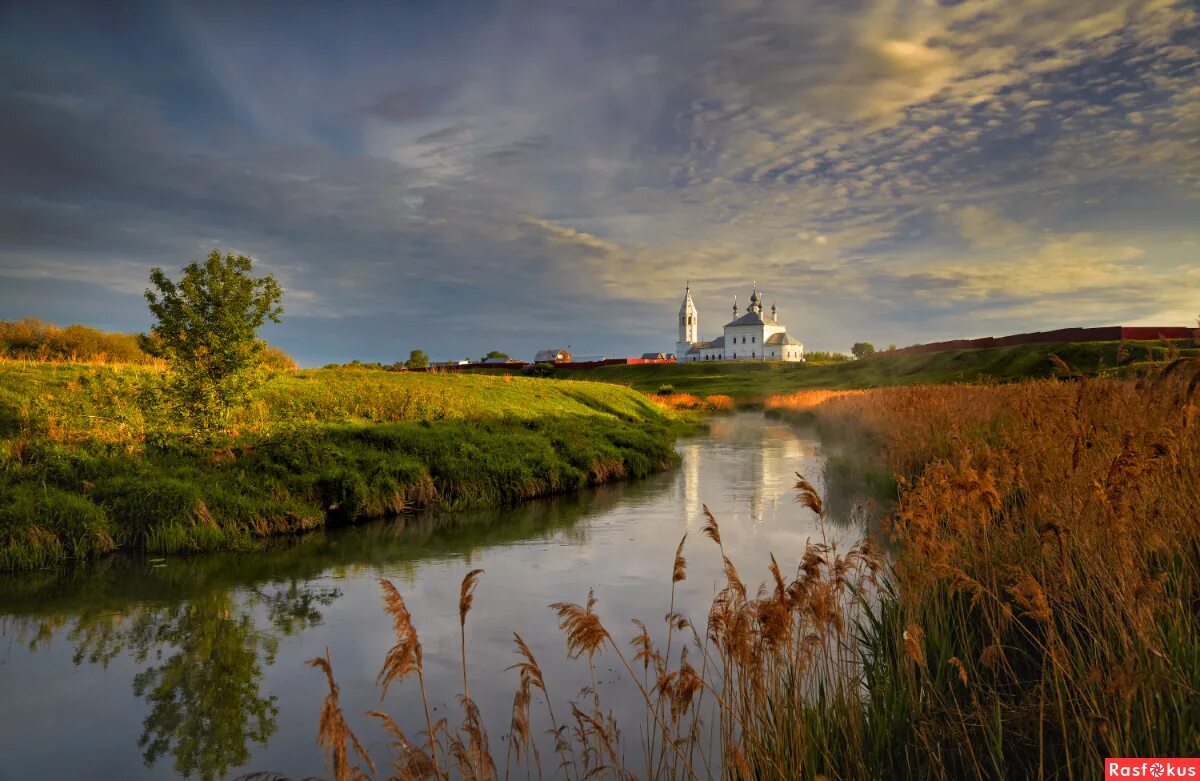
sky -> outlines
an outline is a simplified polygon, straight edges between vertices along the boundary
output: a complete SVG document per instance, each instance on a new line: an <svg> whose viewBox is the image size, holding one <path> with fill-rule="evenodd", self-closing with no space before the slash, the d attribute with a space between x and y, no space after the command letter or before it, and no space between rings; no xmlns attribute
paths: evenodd
<svg viewBox="0 0 1200 781"><path fill-rule="evenodd" d="M1200 6L1192 0L623 0L301 2L0 2L0 319L32 318L143 332L151 322L142 294L154 265L171 274L214 249L249 255L285 287L283 322L262 332L306 366L353 360L392 362L421 347L437 360L478 357L495 348L526 359L539 349L570 346L575 354L617 356L673 349L679 303L690 282L703 339L718 336L736 294L744 307L754 283L808 349L843 350L864 339L879 346L1084 325L1191 325L1200 313Z"/></svg>

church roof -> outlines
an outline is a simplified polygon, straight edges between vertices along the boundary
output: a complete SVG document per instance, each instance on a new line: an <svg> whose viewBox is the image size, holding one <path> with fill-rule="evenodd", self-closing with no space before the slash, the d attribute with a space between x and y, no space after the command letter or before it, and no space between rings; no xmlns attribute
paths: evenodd
<svg viewBox="0 0 1200 781"><path fill-rule="evenodd" d="M690 293L690 284L685 290L685 296L680 308L680 314L682 315L686 314L689 310L695 310L696 308Z"/></svg>
<svg viewBox="0 0 1200 781"><path fill-rule="evenodd" d="M706 347L713 348L724 347L724 337L723 335L714 339L707 343Z"/></svg>
<svg viewBox="0 0 1200 781"><path fill-rule="evenodd" d="M778 333L771 336L766 340L765 344L770 345L788 345L803 346L801 342L785 332L786 333Z"/></svg>
<svg viewBox="0 0 1200 781"><path fill-rule="evenodd" d="M725 327L734 326L759 325L780 325L776 319L763 317L760 313L751 311L744 314L731 322L727 323Z"/></svg>

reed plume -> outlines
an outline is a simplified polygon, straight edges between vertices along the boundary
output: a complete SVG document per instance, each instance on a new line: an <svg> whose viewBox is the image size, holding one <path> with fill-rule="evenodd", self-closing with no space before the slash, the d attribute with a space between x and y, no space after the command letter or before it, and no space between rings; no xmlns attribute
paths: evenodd
<svg viewBox="0 0 1200 781"><path fill-rule="evenodd" d="M593 591L589 591L586 607L573 603L554 603L550 606L557 614L560 622L559 627L566 635L569 658L576 659L585 653L589 658L599 652L609 637L607 630L604 628L594 610L597 601Z"/></svg>
<svg viewBox="0 0 1200 781"><path fill-rule="evenodd" d="M370 757L345 720L339 701L340 689L334 678L330 653L326 648L326 655L307 661L308 665L321 669L327 679L328 691L321 708L318 733L318 743L324 747L327 765L332 765L335 781L355 781L369 779L369 774L353 764L350 749L374 773L375 767Z"/></svg>

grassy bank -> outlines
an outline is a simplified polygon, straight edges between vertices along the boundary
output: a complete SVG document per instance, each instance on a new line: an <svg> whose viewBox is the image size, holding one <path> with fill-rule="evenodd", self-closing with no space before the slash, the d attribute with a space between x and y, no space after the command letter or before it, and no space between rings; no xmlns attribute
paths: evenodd
<svg viewBox="0 0 1200 781"><path fill-rule="evenodd" d="M956 382L1009 382L1024 379L1053 377L1061 374L1051 357L1057 355L1075 372L1087 376L1103 373L1128 373L1167 361L1178 350L1196 352L1190 344L1167 345L1160 342L1046 344L918 354L877 354L865 360L829 363L730 362L613 366L582 370L560 370L565 377L623 384L645 393L654 393L663 385L669 385L676 392L703 396L717 394L732 396L739 404L759 404L769 395L804 389L845 389Z"/></svg>
<svg viewBox="0 0 1200 781"><path fill-rule="evenodd" d="M282 373L265 386L236 422L234 436L220 449L194 447L138 400L141 389L154 381L153 371L139 368L4 363L0 372L0 569L29 569L124 548L160 553L249 548L260 538L421 508L458 509L497 505L653 472L674 463L673 440L681 424L635 392L612 385L472 375L410 375L382 372L327 370Z"/></svg>
<svg viewBox="0 0 1200 781"><path fill-rule="evenodd" d="M846 552L815 541L769 568L765 586L755 591L726 557L725 580L706 616L680 616L669 601L664 626L636 622L631 643L600 620L595 602L555 605L570 656L595 671L598 656L627 675L626 695L646 704L645 724L613 724L599 691L589 690L559 717L535 654L516 637L518 682L512 717L505 752L493 755L478 711L464 689L462 724L411 737L395 732L391 752L402 777L492 776L524 761L531 774L549 762L572 777L844 779L948 779L1102 778L1104 757L1196 756L1200 750L1200 494L1194 487L1200 464L1200 363L1192 360L1141 382L1100 377L1076 382L1041 380L994 386L917 386L811 398L819 424L872 453L872 467L889 469L898 479L898 504L890 526L899 547L889 565L868 540ZM421 641L399 591L386 582L383 597L398 638L379 675L384 683L422 675ZM354 777L356 741L338 703L330 658L312 660L329 676L330 692L322 711L321 734L336 779ZM464 625L462 663L467 678L466 621L480 570L464 578L459 616ZM622 768L622 739L640 733L647 766ZM797 500L824 518L826 500L801 477ZM687 578L686 536L666 577L674 584ZM702 531L723 553L719 520L709 515ZM559 737L534 754L542 728Z"/></svg>

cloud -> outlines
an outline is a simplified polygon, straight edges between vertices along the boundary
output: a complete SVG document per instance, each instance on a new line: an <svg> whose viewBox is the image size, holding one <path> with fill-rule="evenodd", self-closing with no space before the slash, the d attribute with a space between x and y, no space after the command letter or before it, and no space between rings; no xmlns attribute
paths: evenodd
<svg viewBox="0 0 1200 781"><path fill-rule="evenodd" d="M451 3L425 9L379 2L347 15L319 6L265 3L248 9L185 3L146 12L120 29L101 24L84 5L65 17L32 6L9 13L0 62L13 77L0 92L0 147L6 176L0 184L0 277L48 291L59 281L136 299L149 266L177 267L215 246L246 251L286 282L296 344L350 345L365 322L364 349L384 354L416 332L434 353L476 353L484 334L503 333L513 350L561 342L566 329L601 352L639 352L673 340L673 309L685 279L712 313L757 278L810 346L839 348L879 330L896 343L958 335L968 322L1043 328L1074 320L1180 318L1195 287L1179 269L1194 261L1200 184L1200 62L1195 4L1157 0L970 0L958 3L727 1L575 2L537 8L502 0L464 14ZM15 296L0 294L0 316L32 315Z"/></svg>
<svg viewBox="0 0 1200 781"><path fill-rule="evenodd" d="M974 247L986 247L1003 246L1025 235L1025 230L1017 223L1001 216L995 207L972 205L961 206L955 213L954 218L958 233Z"/></svg>

